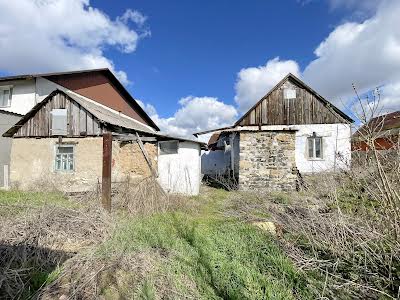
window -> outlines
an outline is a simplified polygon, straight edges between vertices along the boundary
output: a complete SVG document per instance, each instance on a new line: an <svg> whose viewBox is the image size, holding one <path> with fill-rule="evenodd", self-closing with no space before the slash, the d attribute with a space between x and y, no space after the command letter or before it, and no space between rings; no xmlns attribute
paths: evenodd
<svg viewBox="0 0 400 300"><path fill-rule="evenodd" d="M321 159L323 158L322 153L322 137L317 137L315 133L316 132L314 132L312 137L309 137L308 140L308 158L311 159Z"/></svg>
<svg viewBox="0 0 400 300"><path fill-rule="evenodd" d="M179 141L164 141L163 142L159 142L159 146L160 150L159 153L160 155L173 154L177 154L178 152Z"/></svg>
<svg viewBox="0 0 400 300"><path fill-rule="evenodd" d="M51 111L52 119L51 134L54 135L67 135L67 109L54 109Z"/></svg>
<svg viewBox="0 0 400 300"><path fill-rule="evenodd" d="M12 87L8 86L0 86L0 107L7 107L11 106L12 91Z"/></svg>
<svg viewBox="0 0 400 300"><path fill-rule="evenodd" d="M55 171L60 171L65 172L74 171L74 146L68 145L58 145L57 147L56 145L55 162Z"/></svg>
<svg viewBox="0 0 400 300"><path fill-rule="evenodd" d="M285 88L284 91L284 99L295 99L296 97L296 90L294 89L289 88Z"/></svg>

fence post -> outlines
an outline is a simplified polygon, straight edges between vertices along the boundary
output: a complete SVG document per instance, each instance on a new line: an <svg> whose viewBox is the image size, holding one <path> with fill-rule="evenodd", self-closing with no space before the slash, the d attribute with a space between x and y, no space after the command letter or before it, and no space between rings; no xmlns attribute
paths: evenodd
<svg viewBox="0 0 400 300"><path fill-rule="evenodd" d="M112 135L109 131L103 134L103 154L102 177L102 204L103 208L109 212L111 211L111 176L112 154Z"/></svg>

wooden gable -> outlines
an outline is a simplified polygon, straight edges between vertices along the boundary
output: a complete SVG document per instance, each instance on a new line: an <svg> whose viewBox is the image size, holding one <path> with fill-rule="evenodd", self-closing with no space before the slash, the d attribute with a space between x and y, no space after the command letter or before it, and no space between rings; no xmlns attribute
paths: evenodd
<svg viewBox="0 0 400 300"><path fill-rule="evenodd" d="M7 133L8 136L21 137L49 137L54 136L51 131L52 125L52 120L51 111L54 109L67 109L67 133L65 136L70 137L97 136L102 134L102 127L98 119L67 95L60 91L55 91L48 96L45 100L38 104L12 128Z"/></svg>
<svg viewBox="0 0 400 300"><path fill-rule="evenodd" d="M132 118L157 130L159 129L152 119L148 115L117 79L109 69L101 69L91 71L66 73L43 76L44 78L70 90L124 114Z"/></svg>
<svg viewBox="0 0 400 300"><path fill-rule="evenodd" d="M265 96L258 102L241 118L235 124L235 126L262 125L287 125L318 124L345 123L352 122L352 119L338 109L293 75L289 74L280 82ZM285 99L284 95L285 89L294 90L296 96L292 99Z"/></svg>

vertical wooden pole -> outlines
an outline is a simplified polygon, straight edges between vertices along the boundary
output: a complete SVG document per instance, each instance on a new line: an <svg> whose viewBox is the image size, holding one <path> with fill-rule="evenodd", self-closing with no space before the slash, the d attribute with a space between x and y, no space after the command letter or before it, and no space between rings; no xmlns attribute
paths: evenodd
<svg viewBox="0 0 400 300"><path fill-rule="evenodd" d="M102 178L102 204L103 208L110 212L111 210L111 176L112 154L112 134L108 132L103 134L103 155Z"/></svg>

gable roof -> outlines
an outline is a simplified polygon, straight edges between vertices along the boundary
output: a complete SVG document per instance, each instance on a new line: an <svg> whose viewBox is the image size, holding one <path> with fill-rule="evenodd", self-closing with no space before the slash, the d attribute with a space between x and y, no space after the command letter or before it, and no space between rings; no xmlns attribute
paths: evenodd
<svg viewBox="0 0 400 300"><path fill-rule="evenodd" d="M129 102L134 108L143 118L146 121L154 128L157 130L160 130L154 122L137 102L130 94L122 84L108 68L101 68L97 69L93 69L62 72L46 73L29 74L12 76L0 77L0 82L4 81L19 80L27 80L36 78L41 77L45 77L43 78L49 77L69 75L91 73L100 73L104 74L117 89Z"/></svg>
<svg viewBox="0 0 400 300"><path fill-rule="evenodd" d="M234 126L238 126L244 118L248 116L252 110L256 108L261 102L269 96L276 90L285 82L289 79L293 81L299 86L307 91L312 94L325 105L329 109L331 109L347 121L352 123L355 121L331 103L302 81L294 75L291 73L289 73L281 80L264 96L247 111L239 120L235 122Z"/></svg>
<svg viewBox="0 0 400 300"><path fill-rule="evenodd" d="M34 116L37 111L53 98L53 96L59 93L65 95L77 103L95 117L99 122L136 131L143 134L161 138L164 139L171 139L199 143L203 148L206 144L203 142L193 139L181 137L176 137L156 131L151 128L132 118L120 114L120 113L97 102L72 92L56 90L51 93L42 101L37 104L13 126L2 135L5 137L11 137L18 131L21 126L27 122L30 118Z"/></svg>

